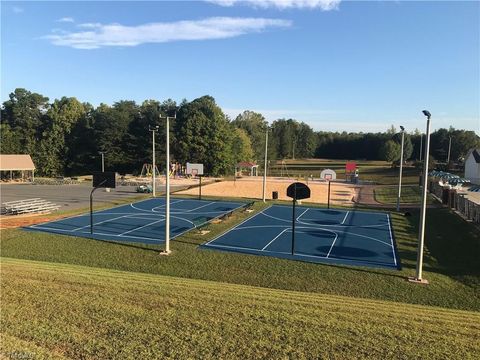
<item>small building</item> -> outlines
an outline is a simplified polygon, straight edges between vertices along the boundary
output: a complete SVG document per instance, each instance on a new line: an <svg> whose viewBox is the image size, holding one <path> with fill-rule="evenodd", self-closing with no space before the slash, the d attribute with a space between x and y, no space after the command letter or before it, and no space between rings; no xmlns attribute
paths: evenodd
<svg viewBox="0 0 480 360"><path fill-rule="evenodd" d="M236 175L238 175L242 176L243 172L245 171L250 174L248 175L251 176L257 176L258 174L258 167L260 166L253 162L239 162L236 166L235 171Z"/></svg>
<svg viewBox="0 0 480 360"><path fill-rule="evenodd" d="M471 149L465 158L465 173L464 177L468 180L473 184L480 185L480 149Z"/></svg>
<svg viewBox="0 0 480 360"><path fill-rule="evenodd" d="M24 181L27 180L34 181L34 176L35 166L32 160L30 155L20 154L0 154L0 175L1 179L6 179L11 181L15 178L20 178Z"/></svg>

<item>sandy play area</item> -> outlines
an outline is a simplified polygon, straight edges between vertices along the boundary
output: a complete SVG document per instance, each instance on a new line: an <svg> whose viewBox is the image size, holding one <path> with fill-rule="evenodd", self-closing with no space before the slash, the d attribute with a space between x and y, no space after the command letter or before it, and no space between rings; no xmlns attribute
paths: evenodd
<svg viewBox="0 0 480 360"><path fill-rule="evenodd" d="M262 199L262 178L253 180L249 180L240 179L236 181L228 181L216 182L202 187L202 195L209 196L217 196ZM331 204L342 205L354 205L353 200L357 198L359 187L351 184L337 183L331 182ZM267 181L267 187L266 195L267 199L272 199L272 191L278 191L279 200L292 200L286 196L286 188L295 180L281 180L270 177ZM307 183L311 190L311 198L304 202L326 203L328 186L326 182L315 181ZM198 188L194 188L178 192L178 194L185 194L194 195L198 194Z"/></svg>

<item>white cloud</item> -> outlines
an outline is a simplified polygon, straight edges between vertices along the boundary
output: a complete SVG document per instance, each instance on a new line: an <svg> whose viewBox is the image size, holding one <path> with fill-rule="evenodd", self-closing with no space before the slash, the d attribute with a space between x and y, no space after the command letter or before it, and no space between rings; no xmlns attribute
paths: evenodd
<svg viewBox="0 0 480 360"><path fill-rule="evenodd" d="M324 11L328 11L337 9L339 4L341 0L207 0L208 2L216 4L222 6L228 7L236 5L246 5L251 7L260 8L270 8L287 9L291 8L302 9L319 9Z"/></svg>
<svg viewBox="0 0 480 360"><path fill-rule="evenodd" d="M56 20L56 22L70 23L74 23L76 21L71 17L63 17L61 18Z"/></svg>
<svg viewBox="0 0 480 360"><path fill-rule="evenodd" d="M15 5L12 9L12 11L16 14L23 13L24 11L24 9L20 7L16 6Z"/></svg>
<svg viewBox="0 0 480 360"><path fill-rule="evenodd" d="M271 27L289 27L293 23L288 20L277 19L257 18L212 17L207 19L191 21L182 21L166 23L152 23L133 26L126 26L119 24L82 24L81 26L89 29L88 31L68 32L64 34L53 34L45 36L54 45L71 47L79 49L93 49L110 46L135 46L146 43L161 43L177 41L196 40L222 39L234 37L249 33L260 32Z"/></svg>
<svg viewBox="0 0 480 360"><path fill-rule="evenodd" d="M76 26L83 28L90 28L88 29L97 28L101 28L102 26L102 24L100 23L81 23L83 24L79 24Z"/></svg>

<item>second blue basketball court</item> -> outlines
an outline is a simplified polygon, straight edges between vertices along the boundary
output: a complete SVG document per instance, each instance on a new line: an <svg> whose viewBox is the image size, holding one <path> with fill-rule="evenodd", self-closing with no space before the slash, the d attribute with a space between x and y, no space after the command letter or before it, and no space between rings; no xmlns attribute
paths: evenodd
<svg viewBox="0 0 480 360"><path fill-rule="evenodd" d="M292 206L273 205L251 217L220 236L202 245L203 249L211 249L267 256L312 262L389 268L400 269L400 263L397 252L389 214L381 212L370 212L349 210L327 209L297 206L295 217L295 248L292 256Z"/></svg>

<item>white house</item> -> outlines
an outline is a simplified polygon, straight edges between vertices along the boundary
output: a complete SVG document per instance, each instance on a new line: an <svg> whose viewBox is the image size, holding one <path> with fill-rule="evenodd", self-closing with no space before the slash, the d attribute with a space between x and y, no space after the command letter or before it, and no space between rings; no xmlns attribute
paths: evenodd
<svg viewBox="0 0 480 360"><path fill-rule="evenodd" d="M480 149L471 149L468 153L465 159L465 178L474 184L480 185Z"/></svg>

